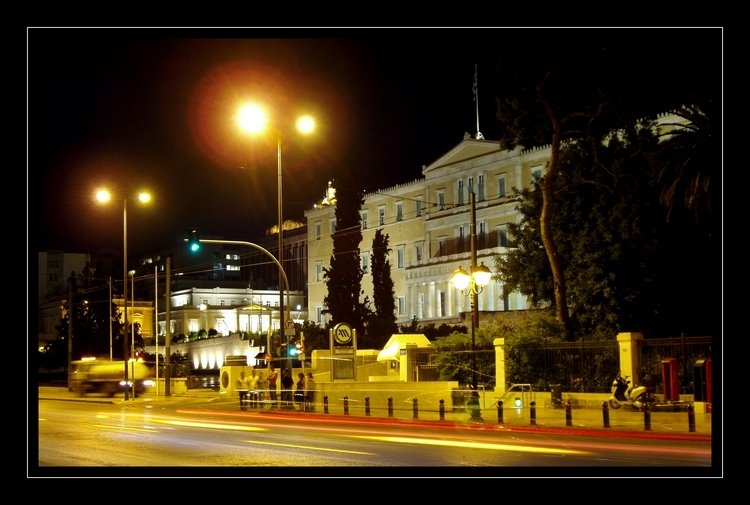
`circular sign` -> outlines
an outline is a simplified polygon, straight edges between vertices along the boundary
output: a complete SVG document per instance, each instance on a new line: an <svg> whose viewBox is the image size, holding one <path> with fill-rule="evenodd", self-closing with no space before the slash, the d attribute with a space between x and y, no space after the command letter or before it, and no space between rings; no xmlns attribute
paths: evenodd
<svg viewBox="0 0 750 505"><path fill-rule="evenodd" d="M353 338L353 330L351 326L347 323L339 323L333 328L334 336L334 340L339 344L345 345L351 343Z"/></svg>
<svg viewBox="0 0 750 505"><path fill-rule="evenodd" d="M285 327L288 328L295 328L295 324L293 320L291 319L289 319L285 321Z"/></svg>

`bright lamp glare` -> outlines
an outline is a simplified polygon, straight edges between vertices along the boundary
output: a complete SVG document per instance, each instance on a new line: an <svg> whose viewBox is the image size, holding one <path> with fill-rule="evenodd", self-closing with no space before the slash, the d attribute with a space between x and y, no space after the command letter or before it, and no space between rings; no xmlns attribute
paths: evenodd
<svg viewBox="0 0 750 505"><path fill-rule="evenodd" d="M149 203L151 200L151 196L149 193L145 192L140 192L138 195L138 200L142 203Z"/></svg>
<svg viewBox="0 0 750 505"><path fill-rule="evenodd" d="M106 203L110 201L111 199L111 194L108 190L104 189L100 189L96 191L95 197L98 202L102 203Z"/></svg>
<svg viewBox="0 0 750 505"><path fill-rule="evenodd" d="M237 117L238 124L242 130L251 133L257 133L265 129L267 120L266 114L262 108L254 104L252 105L246 105L240 108Z"/></svg>
<svg viewBox="0 0 750 505"><path fill-rule="evenodd" d="M310 133L314 130L315 126L315 121L310 115L305 115L298 118L297 123L297 128L300 133L306 134Z"/></svg>
<svg viewBox="0 0 750 505"><path fill-rule="evenodd" d="M468 288L471 278L469 274L463 269L459 267L454 273L452 279L453 282L456 287L461 290L464 290Z"/></svg>

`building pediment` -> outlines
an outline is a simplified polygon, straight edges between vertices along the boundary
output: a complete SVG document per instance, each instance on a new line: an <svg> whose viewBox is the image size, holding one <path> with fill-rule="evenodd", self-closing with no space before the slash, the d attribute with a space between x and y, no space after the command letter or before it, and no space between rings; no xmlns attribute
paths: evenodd
<svg viewBox="0 0 750 505"><path fill-rule="evenodd" d="M464 140L439 158L427 166L423 168L422 172L425 176L430 172L434 171L446 166L450 166L458 163L490 154L502 151L499 141L477 140L478 139L465 138Z"/></svg>

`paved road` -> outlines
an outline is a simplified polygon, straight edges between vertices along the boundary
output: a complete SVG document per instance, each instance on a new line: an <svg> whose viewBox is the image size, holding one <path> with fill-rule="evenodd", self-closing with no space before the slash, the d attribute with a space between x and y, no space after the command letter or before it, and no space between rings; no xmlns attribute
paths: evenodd
<svg viewBox="0 0 750 505"><path fill-rule="evenodd" d="M568 412L563 408L536 408L534 423L529 409L503 408L501 423L497 408L482 410L482 420L472 420L467 412L444 412L442 420L439 411L418 411L419 420L453 424L458 427L465 426L474 429L478 427L496 428L500 425L508 429L544 431L549 430L596 436L614 436L664 438L686 437L701 439L712 439L712 414L694 413L692 417L688 412L670 412L654 411L648 416L643 413L627 409L609 410L609 428L604 425L604 414L601 409L581 408L572 409ZM162 406L175 406L188 405L213 409L239 410L238 398L208 389L196 389L168 397L147 394L131 400L127 403L139 402ZM122 396L111 398L92 396L80 397L62 387L43 387L39 388L39 400L102 402L116 404L125 402ZM330 405L328 414L324 414L324 405L317 405L315 413L299 412L299 415L332 416L345 416L341 405ZM394 420L414 419L414 413L410 408L393 411ZM366 416L362 408L350 409L348 416ZM373 409L370 417L387 418L387 412ZM270 411L270 405L260 407Z"/></svg>

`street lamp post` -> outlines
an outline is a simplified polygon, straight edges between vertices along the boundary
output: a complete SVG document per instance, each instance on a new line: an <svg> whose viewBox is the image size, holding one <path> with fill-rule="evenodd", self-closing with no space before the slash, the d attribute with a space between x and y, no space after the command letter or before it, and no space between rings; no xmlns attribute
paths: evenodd
<svg viewBox="0 0 750 505"><path fill-rule="evenodd" d="M476 238L475 227L476 227L475 208L475 195L472 191L470 194L470 234L471 264L469 274L460 266L453 274L452 281L464 296L471 295L471 308L472 312L471 327L471 357L472 389L477 390L477 376L475 340L475 329L478 325L478 296L489 282L492 274L490 270L482 262L481 266L477 266Z"/></svg>
<svg viewBox="0 0 750 505"><path fill-rule="evenodd" d="M127 250L127 200L125 197L123 200L123 314L123 350L124 372L124 379L126 386L124 396L125 401L129 401L128 380L128 353L127 338L128 316L128 310L127 306L128 294L127 278L129 273L128 269ZM96 199L101 203L108 203L111 199L111 193L105 189L100 189L96 191ZM146 192L140 192L137 199L142 203L148 203L151 198L150 194ZM133 337L133 348L134 346L134 335Z"/></svg>
<svg viewBox="0 0 750 505"><path fill-rule="evenodd" d="M127 199L123 199L123 280L123 313L124 311L123 341L124 380L125 382L124 401L129 401L128 372L127 332L128 322L127 297L127 279L128 273L127 250Z"/></svg>
<svg viewBox="0 0 750 505"><path fill-rule="evenodd" d="M133 320L131 323L131 350L130 357L131 371L132 397L135 398L135 381L134 372L135 350L134 342L135 340L135 324ZM132 270L128 272L131 277L131 315L135 315L134 304L134 280L136 271Z"/></svg>
<svg viewBox="0 0 750 505"><path fill-rule="evenodd" d="M277 179L278 237L278 246L279 286L280 334L285 342L287 341L285 333L286 329L284 312L283 289L281 279L283 272L283 230L282 151L282 137L281 130L277 128L272 128L276 134L277 154ZM257 133L267 128L267 117L265 111L259 105L249 104L240 108L237 118L240 128L251 133ZM296 122L297 131L306 135L314 130L315 122L311 116L303 115L298 118ZM287 290L289 289L287 280Z"/></svg>

